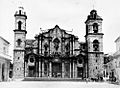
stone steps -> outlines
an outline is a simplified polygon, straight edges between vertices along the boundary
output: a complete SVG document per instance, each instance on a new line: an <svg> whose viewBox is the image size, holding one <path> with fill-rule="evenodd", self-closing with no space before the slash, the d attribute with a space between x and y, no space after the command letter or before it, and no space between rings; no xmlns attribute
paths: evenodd
<svg viewBox="0 0 120 88"><path fill-rule="evenodd" d="M35 77L26 77L22 80L25 81L86 81L80 78L45 78L41 77L43 78Z"/></svg>

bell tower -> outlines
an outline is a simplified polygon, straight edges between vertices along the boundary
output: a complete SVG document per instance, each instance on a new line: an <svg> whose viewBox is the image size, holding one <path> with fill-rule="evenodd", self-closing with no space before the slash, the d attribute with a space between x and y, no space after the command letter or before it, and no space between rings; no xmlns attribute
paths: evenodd
<svg viewBox="0 0 120 88"><path fill-rule="evenodd" d="M18 12L17 10L15 14L14 15L15 19L15 23L14 38L14 48L13 63L13 78L15 79L19 78L23 78L24 76L24 62L25 48L26 34L27 34L26 27L26 21L27 17L25 11L24 13L24 8L23 7L19 7Z"/></svg>
<svg viewBox="0 0 120 88"><path fill-rule="evenodd" d="M98 78L102 76L103 74L103 36L104 34L102 32L102 23L103 19L99 16L98 15L96 10L92 10L90 13L90 16L89 14L85 23L86 25L86 33L85 37L87 46L87 54L88 64L87 62L88 66L88 71L87 69L88 73L88 77L91 78Z"/></svg>

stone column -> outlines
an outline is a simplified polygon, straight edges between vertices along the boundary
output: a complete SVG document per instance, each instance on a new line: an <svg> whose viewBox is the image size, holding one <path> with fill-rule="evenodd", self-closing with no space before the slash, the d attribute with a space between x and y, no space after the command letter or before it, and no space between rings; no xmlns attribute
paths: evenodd
<svg viewBox="0 0 120 88"><path fill-rule="evenodd" d="M1 72L0 77L0 81L2 81L2 63L0 63L0 74Z"/></svg>
<svg viewBox="0 0 120 88"><path fill-rule="evenodd" d="M85 62L85 78L87 78L88 77L87 72L88 74L87 64Z"/></svg>
<svg viewBox="0 0 120 88"><path fill-rule="evenodd" d="M73 79L75 77L74 72L75 68L74 70L74 60L73 63Z"/></svg>
<svg viewBox="0 0 120 88"><path fill-rule="evenodd" d="M75 62L75 78L77 78L77 64Z"/></svg>
<svg viewBox="0 0 120 88"><path fill-rule="evenodd" d="M49 76L51 79L52 75L52 62L50 60L49 65Z"/></svg>
<svg viewBox="0 0 120 88"><path fill-rule="evenodd" d="M0 63L0 73L2 73L2 63ZM0 82L2 78L2 74L0 74Z"/></svg>
<svg viewBox="0 0 120 88"><path fill-rule="evenodd" d="M64 73L64 62L62 62L62 77L63 79L65 74Z"/></svg>
<svg viewBox="0 0 120 88"><path fill-rule="evenodd" d="M27 62L25 62L25 68L24 66L25 70L25 77L29 76L27 74Z"/></svg>
<svg viewBox="0 0 120 88"><path fill-rule="evenodd" d="M75 44L74 43L75 43L73 39L73 56L75 54L74 47L75 49Z"/></svg>
<svg viewBox="0 0 120 88"><path fill-rule="evenodd" d="M71 77L71 60L70 62L70 79Z"/></svg>
<svg viewBox="0 0 120 88"><path fill-rule="evenodd" d="M36 63L35 67L36 71L36 76L34 77L38 77L38 72L39 74L38 70L37 66L38 68L38 63L40 62L34 62Z"/></svg>
<svg viewBox="0 0 120 88"><path fill-rule="evenodd" d="M10 63L11 62L7 61L7 74L6 72L7 76L7 82L9 79L9 75Z"/></svg>
<svg viewBox="0 0 120 88"><path fill-rule="evenodd" d="M42 77L44 77L44 60L42 63Z"/></svg>
<svg viewBox="0 0 120 88"><path fill-rule="evenodd" d="M41 74L41 61L39 61L39 77L43 76Z"/></svg>
<svg viewBox="0 0 120 88"><path fill-rule="evenodd" d="M7 60L6 67L6 81L10 80L9 79L9 64Z"/></svg>
<svg viewBox="0 0 120 88"><path fill-rule="evenodd" d="M4 62L4 74L3 72L4 76L4 81L6 81L6 62Z"/></svg>

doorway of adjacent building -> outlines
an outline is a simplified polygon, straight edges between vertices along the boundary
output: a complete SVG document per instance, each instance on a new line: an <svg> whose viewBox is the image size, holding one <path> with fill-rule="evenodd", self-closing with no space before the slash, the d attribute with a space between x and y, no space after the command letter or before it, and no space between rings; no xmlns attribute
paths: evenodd
<svg viewBox="0 0 120 88"><path fill-rule="evenodd" d="M63 77L62 76L62 67L61 63L52 63L52 77L59 78Z"/></svg>

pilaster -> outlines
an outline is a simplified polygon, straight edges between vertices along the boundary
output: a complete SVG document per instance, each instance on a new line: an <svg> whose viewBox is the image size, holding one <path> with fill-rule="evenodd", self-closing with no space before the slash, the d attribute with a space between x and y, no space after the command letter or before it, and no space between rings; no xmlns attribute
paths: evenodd
<svg viewBox="0 0 120 88"><path fill-rule="evenodd" d="M73 60L73 78L75 78L75 64Z"/></svg>
<svg viewBox="0 0 120 88"><path fill-rule="evenodd" d="M49 76L51 79L52 75L52 62L50 60L49 65Z"/></svg>
<svg viewBox="0 0 120 88"><path fill-rule="evenodd" d="M39 61L39 77L43 76L41 74L41 61Z"/></svg>
<svg viewBox="0 0 120 88"><path fill-rule="evenodd" d="M70 79L71 77L71 60L70 62Z"/></svg>
<svg viewBox="0 0 120 88"><path fill-rule="evenodd" d="M63 60L62 65L62 78L64 78L65 72L64 74L65 70L64 67L65 69L64 64L65 64Z"/></svg>
<svg viewBox="0 0 120 88"><path fill-rule="evenodd" d="M42 77L44 77L44 60L42 63Z"/></svg>

